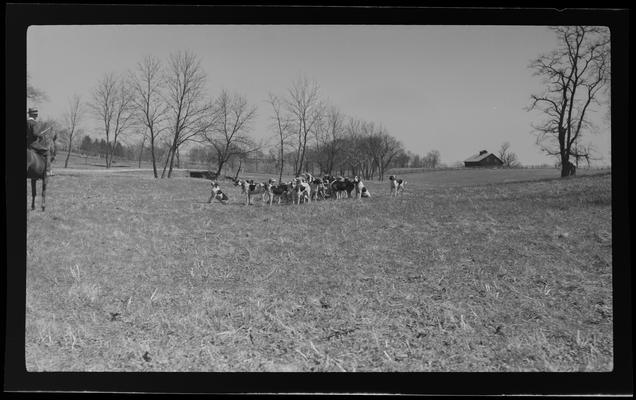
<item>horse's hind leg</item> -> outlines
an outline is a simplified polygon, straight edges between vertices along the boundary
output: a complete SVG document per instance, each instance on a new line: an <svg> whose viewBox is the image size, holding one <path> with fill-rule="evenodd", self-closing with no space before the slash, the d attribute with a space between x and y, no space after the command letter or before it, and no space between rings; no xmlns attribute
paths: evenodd
<svg viewBox="0 0 636 400"><path fill-rule="evenodd" d="M42 211L45 211L45 204L46 192L47 180L46 175L43 180L42 187ZM46 174L46 171L45 172Z"/></svg>
<svg viewBox="0 0 636 400"><path fill-rule="evenodd" d="M35 208L36 187L36 181L35 179L31 179L31 188L32 198L31 209L34 210Z"/></svg>

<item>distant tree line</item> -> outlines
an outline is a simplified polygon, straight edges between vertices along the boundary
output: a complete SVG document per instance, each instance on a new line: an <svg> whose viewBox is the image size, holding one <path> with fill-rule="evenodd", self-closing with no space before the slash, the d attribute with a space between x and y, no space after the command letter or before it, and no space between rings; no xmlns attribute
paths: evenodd
<svg viewBox="0 0 636 400"><path fill-rule="evenodd" d="M79 146L78 151L86 155L99 156L105 156L111 153L111 149L105 139L94 139L87 135L84 135ZM131 149L120 142L118 142L112 150L113 156L124 158L130 158Z"/></svg>
<svg viewBox="0 0 636 400"><path fill-rule="evenodd" d="M151 162L155 177L170 177L174 168L180 165L183 149L188 148L186 158L201 163L218 174L231 170L235 174L248 167L271 170L281 177L283 173L299 174L308 171L319 174L357 175L367 179L384 179L387 170L394 167L436 168L440 163L440 153L434 150L425 155L417 155L405 150L401 142L391 135L381 123L363 120L347 115L336 106L326 101L317 83L301 76L281 94L270 94L267 100L270 117L270 138L258 141L250 136L257 109L241 94L225 90L212 97L206 89L208 77L196 55L187 51L177 51L163 61L151 55L144 57L132 69L123 73L107 72L97 82L88 101L73 96L61 121L62 143L67 152L65 167L72 149L79 148L81 152L102 155L106 167L110 169L114 156ZM98 123L97 140L86 134L82 125L87 115ZM29 85L29 97L35 99L45 96Z"/></svg>
<svg viewBox="0 0 636 400"><path fill-rule="evenodd" d="M302 76L280 94L270 93L267 99L271 134L269 141L258 141L250 136L257 109L243 95L225 90L213 97L206 91L207 75L194 53L177 51L162 61L151 55L144 57L130 70L123 73L106 72L98 81L89 100L85 101L76 95L69 99L68 108L60 120L42 121L46 126L54 126L58 134L58 145L66 150L66 167L72 149L103 155L105 166L110 168L114 156L151 162L155 177L170 177L174 167L180 165L182 149L189 147L188 157L193 161L202 163L219 174L229 169L238 174L242 168L261 168L278 175L308 171L321 174L358 175L366 179L384 179L389 168L436 168L442 165L439 151L433 149L424 155L411 153L380 123L362 120L348 115L325 99L318 84ZM538 57L529 64L546 88L542 92L531 95L531 105L526 109L542 112L545 119L534 126L537 143L545 153L556 158L564 176L569 174L572 157L577 167L581 159L588 163L595 158L593 145L583 143L584 133L594 130L588 115L608 97L611 69L609 30L602 27L571 26L550 28L559 38L559 47ZM88 112L100 124L99 141L84 134L82 124ZM506 167L520 167L515 153L510 152L507 141L497 153ZM27 72L27 99L36 104L47 99L46 93L33 86Z"/></svg>

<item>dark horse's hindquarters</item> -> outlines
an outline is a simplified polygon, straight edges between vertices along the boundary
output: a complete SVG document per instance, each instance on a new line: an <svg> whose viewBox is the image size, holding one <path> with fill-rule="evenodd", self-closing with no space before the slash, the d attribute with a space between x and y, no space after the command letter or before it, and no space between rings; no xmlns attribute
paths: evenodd
<svg viewBox="0 0 636 400"><path fill-rule="evenodd" d="M48 178L46 174L46 163L44 158L31 149L27 149L27 179L31 179L31 188L32 198L31 209L35 210L36 185L37 179L42 179L42 211L45 210L46 187Z"/></svg>
<svg viewBox="0 0 636 400"><path fill-rule="evenodd" d="M36 183L38 179L42 179L42 211L45 211L45 206L46 188L48 180L47 171L47 162L46 157L40 154L32 148L27 147L27 179L31 179L32 202L31 209L35 210ZM52 163L56 156L56 142L57 134L53 134L52 137L43 135L42 138L44 144L50 155L48 163Z"/></svg>

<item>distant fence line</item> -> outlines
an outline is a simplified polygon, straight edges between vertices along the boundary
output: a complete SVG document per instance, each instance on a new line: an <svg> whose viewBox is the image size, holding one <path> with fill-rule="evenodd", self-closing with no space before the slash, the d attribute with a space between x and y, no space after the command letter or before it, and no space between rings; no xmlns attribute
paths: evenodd
<svg viewBox="0 0 636 400"><path fill-rule="evenodd" d="M560 168L553 165L543 164L541 165L532 165L512 167L496 166L473 167L457 166L448 166L433 168L393 168L388 170L386 174L407 174L431 171L463 170L464 169L478 169L482 170L487 169L491 169L495 170L502 169L552 169L559 170ZM579 169L586 170L602 170L611 169L611 165L590 166L584 165L586 166L580 166Z"/></svg>
<svg viewBox="0 0 636 400"><path fill-rule="evenodd" d="M277 175L281 172L276 162L270 159L245 159L240 165L241 167L240 174L258 173L265 174ZM434 168L418 167L420 168L389 168L384 175L399 174L407 174L431 171L459 170L468 168L462 165L455 165L453 166L441 166ZM190 161L186 158L182 158L176 168L216 172L216 164L204 164ZM72 152L70 156L82 159L81 163L87 163L89 158L99 162L104 162L105 155L97 152ZM493 166L485 167L472 167L470 168L491 169L559 169L555 165L543 164L538 165L525 165L514 167ZM221 171L221 175L225 175L234 176L239 166L239 161L228 162ZM611 169L611 165L581 165L578 169L591 170L596 170ZM114 162L118 164L128 163L137 165L138 160L128 158L119 156L114 156ZM295 172L291 162L283 169L283 175L290 175ZM314 168L309 168L309 172L313 174L320 173L319 169L314 164ZM163 169L163 160L157 160L157 169ZM143 159L142 166L149 167L150 161Z"/></svg>

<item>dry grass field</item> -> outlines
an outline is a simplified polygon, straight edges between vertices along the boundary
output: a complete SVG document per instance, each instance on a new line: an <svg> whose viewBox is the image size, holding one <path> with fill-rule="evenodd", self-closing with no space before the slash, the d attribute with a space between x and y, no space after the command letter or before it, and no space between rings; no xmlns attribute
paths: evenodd
<svg viewBox="0 0 636 400"><path fill-rule="evenodd" d="M28 371L611 371L613 367L612 318L612 247L611 173L599 171L561 180L557 170L454 170L407 175L408 191L399 198L388 197L388 182L367 182L372 199L325 200L301 205L266 205L259 201L248 207L230 182L219 182L230 198L229 204L208 203L210 181L191 178L154 179L147 174L66 174L60 168L49 183L46 212L27 211L26 362Z"/></svg>

